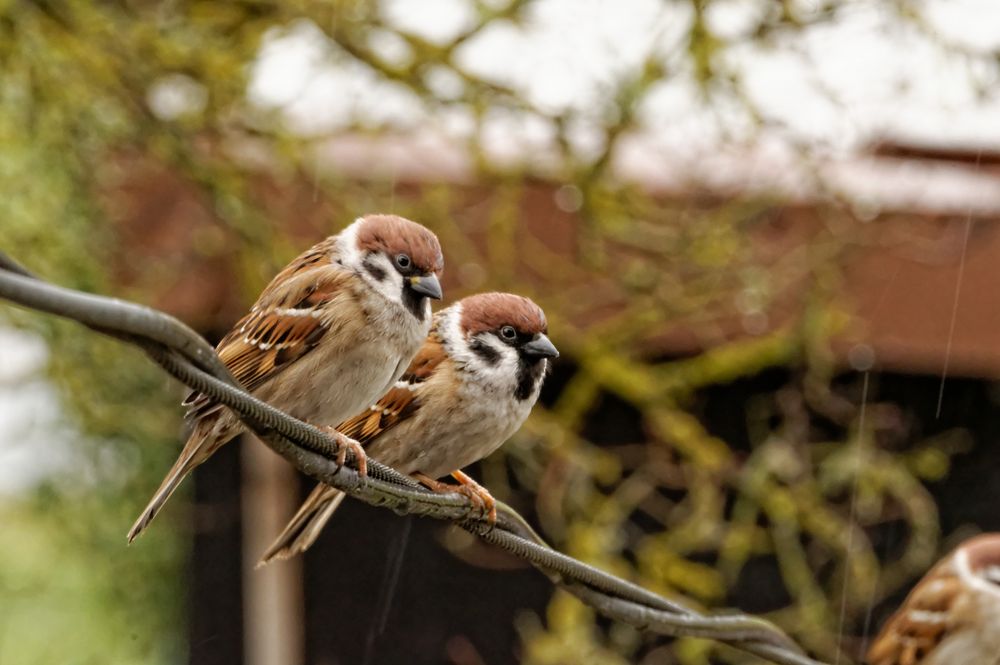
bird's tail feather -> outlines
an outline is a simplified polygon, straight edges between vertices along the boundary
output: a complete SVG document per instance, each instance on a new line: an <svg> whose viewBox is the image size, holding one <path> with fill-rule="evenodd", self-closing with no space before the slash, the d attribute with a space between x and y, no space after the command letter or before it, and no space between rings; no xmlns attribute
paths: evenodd
<svg viewBox="0 0 1000 665"><path fill-rule="evenodd" d="M212 431L206 432L197 428L191 435L180 455L171 468L147 505L128 532L127 539L130 544L144 531L182 482L193 470L207 459L221 444L211 445Z"/></svg>
<svg viewBox="0 0 1000 665"><path fill-rule="evenodd" d="M280 534L264 553L257 565L258 568L276 560L285 560L305 551L313 544L346 495L341 491L327 485L320 484L315 488Z"/></svg>

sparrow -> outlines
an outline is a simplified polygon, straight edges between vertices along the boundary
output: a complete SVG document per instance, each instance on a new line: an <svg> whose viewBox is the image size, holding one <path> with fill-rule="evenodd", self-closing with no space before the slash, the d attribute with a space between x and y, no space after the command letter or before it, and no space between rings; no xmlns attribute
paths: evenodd
<svg viewBox="0 0 1000 665"><path fill-rule="evenodd" d="M544 312L528 298L504 293L487 293L468 297L437 313L427 339L399 381L373 405L335 427L364 446L367 455L419 480L436 492L458 492L469 497L490 520L496 522L495 502L489 493L459 469L490 455L522 425L538 398L551 359L560 355L548 337ZM323 483L316 487L262 558L261 565L276 559L286 559L309 548L346 495ZM458 482L458 486L435 480L448 473Z"/></svg>
<svg viewBox="0 0 1000 665"><path fill-rule="evenodd" d="M241 385L255 396L301 420L320 423L339 422L371 404L397 381L425 339L433 322L429 300L443 297L439 279L444 265L438 238L425 227L396 215L372 214L363 217L299 255L268 284L250 310L217 345L217 353ZM184 402L194 427L179 457L127 535L130 543L141 533L188 474L246 428L232 412L202 394L192 393ZM342 461L348 447L358 453L359 471L364 471L362 450L356 443L338 435Z"/></svg>
<svg viewBox="0 0 1000 665"><path fill-rule="evenodd" d="M868 652L867 660L870 665L1000 665L1000 532L976 536L964 542L929 571L908 596L901 607L890 617Z"/></svg>

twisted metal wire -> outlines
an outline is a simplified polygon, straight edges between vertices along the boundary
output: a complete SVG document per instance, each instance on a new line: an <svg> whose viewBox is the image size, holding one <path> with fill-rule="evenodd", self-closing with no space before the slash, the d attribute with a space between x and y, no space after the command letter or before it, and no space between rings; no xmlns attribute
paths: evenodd
<svg viewBox="0 0 1000 665"><path fill-rule="evenodd" d="M361 477L351 466L354 461L349 454L347 467L336 464L338 445L330 435L259 400L241 388L207 342L185 324L160 311L126 301L88 294L43 282L0 251L0 297L29 308L75 320L99 332L139 346L166 371L192 389L204 393L232 410L254 433L301 472L369 504L389 508L399 514L416 514L448 521L534 565L557 584L605 616L648 631L672 637L695 637L715 639L779 665L824 665L811 658L775 625L761 618L743 614L706 615L552 549L515 510L498 501L498 519L494 528L484 522L466 496L430 492L412 479L374 460L368 459L368 477Z"/></svg>

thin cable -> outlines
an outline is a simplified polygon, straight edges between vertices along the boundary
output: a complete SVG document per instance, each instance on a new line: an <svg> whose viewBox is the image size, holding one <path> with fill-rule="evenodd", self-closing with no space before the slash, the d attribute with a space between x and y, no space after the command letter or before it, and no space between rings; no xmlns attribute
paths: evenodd
<svg viewBox="0 0 1000 665"><path fill-rule="evenodd" d="M950 365L953 341L956 326L959 304L967 257L969 242L974 222L971 204L967 211L962 248L955 288L953 302L941 379L935 416L936 420L940 418L943 404L945 384ZM981 149L976 152L975 169L978 174L981 165L982 153Z"/></svg>
<svg viewBox="0 0 1000 665"><path fill-rule="evenodd" d="M400 574L405 560L405 555L412 526L412 518L403 518L403 524L397 535L398 545L390 550L390 555L386 564L386 570L376 606L376 620L370 628L367 636L364 657L361 665L368 665L376 651L376 639L384 633L388 620Z"/></svg>
<svg viewBox="0 0 1000 665"><path fill-rule="evenodd" d="M974 221L971 209L967 214L964 233L962 249L955 285L951 315L940 384L935 414L935 418L939 419L941 415L943 404L945 385L951 361L953 341L956 327L960 298L964 276L969 242Z"/></svg>
<svg viewBox="0 0 1000 665"><path fill-rule="evenodd" d="M400 514L416 514L455 521L465 529L529 562L558 578L580 583L628 601L672 614L658 616L657 625L664 634L711 636L722 641L737 643L761 642L798 652L793 642L771 623L759 618L743 615L703 616L683 606L551 549L529 528L524 537L525 520L506 505L499 505L500 519L497 527L491 528L483 522L469 519L476 512L468 500L457 494L436 494L422 488L401 487L390 481L371 479L363 482L353 470L338 466L330 460L337 455L335 450L326 457L310 450L304 450L261 423L261 408L288 417L283 413L208 376L185 360L167 352L163 355L154 347L148 351L169 372L195 389L205 393L236 411L250 428L303 472L373 505L388 507ZM733 644L756 654L757 644ZM245 401L259 409L248 409L237 397L250 397ZM378 471L379 467L369 465L370 470ZM512 526L516 533L504 529Z"/></svg>
<svg viewBox="0 0 1000 665"><path fill-rule="evenodd" d="M161 367L183 383L231 409L255 433L302 472L370 504L389 508L400 514L416 514L451 521L484 539L532 563L551 579L605 615L645 630L672 636L695 636L718 640L782 665L823 665L803 655L801 649L777 627L763 619L743 614L705 615L551 549L519 514L501 503L495 528L478 519L470 501L461 495L430 492L408 477L374 460L368 461L369 476L363 479L353 469L336 465L338 446L335 438L265 403L241 389L207 343L183 323L156 310L119 300L86 294L44 283L0 252L0 297L37 310L76 320L96 330L142 347Z"/></svg>
<svg viewBox="0 0 1000 665"><path fill-rule="evenodd" d="M854 524L856 517L858 492L862 470L862 441L865 434L864 429L868 398L870 371L865 371L863 375L862 401L860 408L855 445L855 455L857 466L853 480L850 498L850 505L848 523L844 577L839 616L839 632L843 632L845 627L848 598L848 586L850 578L850 561L853 545ZM842 651L838 649L834 665L839 665L842 657Z"/></svg>

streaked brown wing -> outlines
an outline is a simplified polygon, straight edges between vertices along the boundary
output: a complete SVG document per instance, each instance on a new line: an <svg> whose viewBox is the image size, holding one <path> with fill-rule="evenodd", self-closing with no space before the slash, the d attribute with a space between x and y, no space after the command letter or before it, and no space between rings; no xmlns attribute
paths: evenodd
<svg viewBox="0 0 1000 665"><path fill-rule="evenodd" d="M415 384L423 382L433 374L443 360L448 358L435 326L430 332L428 337L413 358L400 380L409 383Z"/></svg>
<svg viewBox="0 0 1000 665"><path fill-rule="evenodd" d="M412 388L408 387L394 387L375 404L367 410L341 423L336 429L345 435L364 445L411 416L419 408L418 393Z"/></svg>
<svg viewBox="0 0 1000 665"><path fill-rule="evenodd" d="M249 314L242 318L217 346L219 356L236 378L248 391L252 391L316 347L330 329L333 317L327 315L326 308L335 300L349 295L351 274L330 263L325 252L318 251L322 243L304 254L282 271L263 292ZM189 416L199 418L217 409L218 405L201 394L191 394L184 403L190 406Z"/></svg>
<svg viewBox="0 0 1000 665"><path fill-rule="evenodd" d="M887 622L867 653L868 662L872 665L919 665L930 652L940 644L950 626L949 619L951 607L958 595L962 582L949 571L950 557L933 569L913 590L898 610Z"/></svg>
<svg viewBox="0 0 1000 665"><path fill-rule="evenodd" d="M433 330L396 385L392 388L369 409L341 423L336 429L342 433L364 445L407 419L417 412L421 404L420 396L422 384L437 370L443 360L447 357L443 345Z"/></svg>

